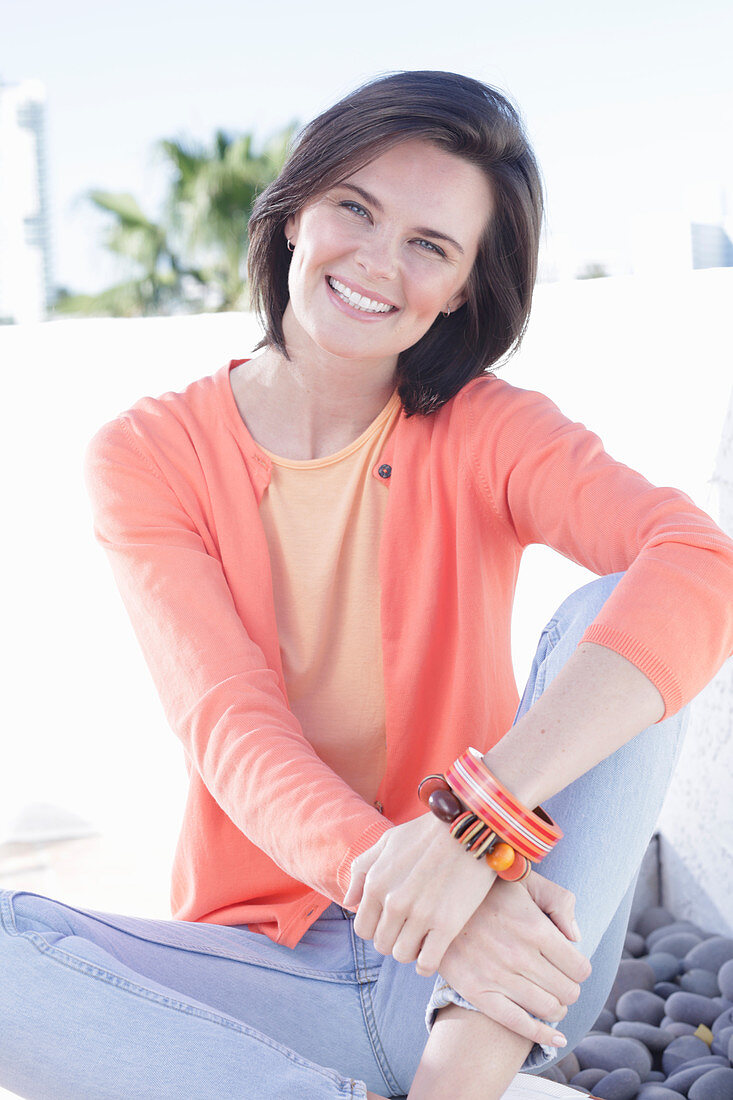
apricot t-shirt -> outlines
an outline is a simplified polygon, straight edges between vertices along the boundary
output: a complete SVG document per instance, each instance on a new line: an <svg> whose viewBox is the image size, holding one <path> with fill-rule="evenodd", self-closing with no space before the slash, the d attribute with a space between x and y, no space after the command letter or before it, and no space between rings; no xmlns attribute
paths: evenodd
<svg viewBox="0 0 733 1100"><path fill-rule="evenodd" d="M288 460L260 447L272 459L272 476L261 502L260 512L270 553L276 619L288 702L319 757L368 802L375 804L386 763L385 712L379 607L380 585L376 563L387 495L370 473L399 415L401 404L396 389L386 406L357 439L334 455L312 460Z"/></svg>

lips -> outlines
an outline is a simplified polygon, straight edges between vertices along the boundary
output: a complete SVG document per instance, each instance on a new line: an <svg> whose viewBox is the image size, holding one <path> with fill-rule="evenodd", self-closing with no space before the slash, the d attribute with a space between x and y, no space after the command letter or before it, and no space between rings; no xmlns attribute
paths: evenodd
<svg viewBox="0 0 733 1100"><path fill-rule="evenodd" d="M331 274L326 276L326 280L331 289L345 302L361 312L366 312L372 314L383 315L398 309L396 304L384 298L375 292L364 287L350 279L345 279Z"/></svg>

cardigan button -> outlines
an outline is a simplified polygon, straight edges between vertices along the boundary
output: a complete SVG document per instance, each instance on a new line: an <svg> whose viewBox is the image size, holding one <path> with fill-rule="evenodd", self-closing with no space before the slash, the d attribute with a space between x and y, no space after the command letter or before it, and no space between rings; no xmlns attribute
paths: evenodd
<svg viewBox="0 0 733 1100"><path fill-rule="evenodd" d="M379 476L384 479L387 479L391 477L392 469L391 465L387 464L383 464L379 466L378 471Z"/></svg>

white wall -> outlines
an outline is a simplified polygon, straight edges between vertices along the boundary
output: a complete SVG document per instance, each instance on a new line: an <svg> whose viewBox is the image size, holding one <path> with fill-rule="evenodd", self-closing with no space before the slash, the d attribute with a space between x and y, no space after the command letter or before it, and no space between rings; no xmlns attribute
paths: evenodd
<svg viewBox="0 0 733 1100"><path fill-rule="evenodd" d="M168 727L101 549L94 540L81 471L83 448L98 426L142 396L180 388L252 349L258 328L248 315L221 314L179 318L65 321L0 328L1 423L4 526L2 564L5 634L3 744L0 772L0 841L8 839L21 810L31 802L53 802L74 811L167 874L186 794L182 750ZM540 285L524 349L501 373L516 385L544 390L569 415L599 432L610 453L658 483L677 485L713 515L717 505L712 476L730 394L733 329L729 320L733 270L712 270L655 282L632 277ZM526 677L540 630L562 599L592 575L543 547L532 547L524 557L517 596L513 642L519 689ZM721 808L730 802L733 747L725 735L731 716L731 696L718 707L718 751L711 804ZM677 814L665 812L665 828L680 836L688 820L688 808ZM708 721L690 740L691 752L709 752ZM730 874L718 882L716 908L732 897Z"/></svg>
<svg viewBox="0 0 733 1100"><path fill-rule="evenodd" d="M691 919L704 929L723 934L733 934L733 739L733 660L729 660L714 679L695 700L685 745L665 805L660 825L661 890L666 904L680 918ZM733 536L733 393L721 439L715 475L719 496L719 523Z"/></svg>

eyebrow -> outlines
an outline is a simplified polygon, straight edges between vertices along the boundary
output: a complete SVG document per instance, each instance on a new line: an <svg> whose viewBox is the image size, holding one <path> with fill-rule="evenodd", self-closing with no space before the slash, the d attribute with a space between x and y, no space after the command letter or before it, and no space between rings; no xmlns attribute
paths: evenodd
<svg viewBox="0 0 733 1100"><path fill-rule="evenodd" d="M464 255L464 249L455 239L444 233L438 230L426 227L415 227L413 231L425 237L430 237L447 242L453 245L461 255ZM365 201L374 207L380 212L383 212L383 206L376 197L364 189L352 183L343 182L337 185L342 188L348 189L353 191L360 195Z"/></svg>

